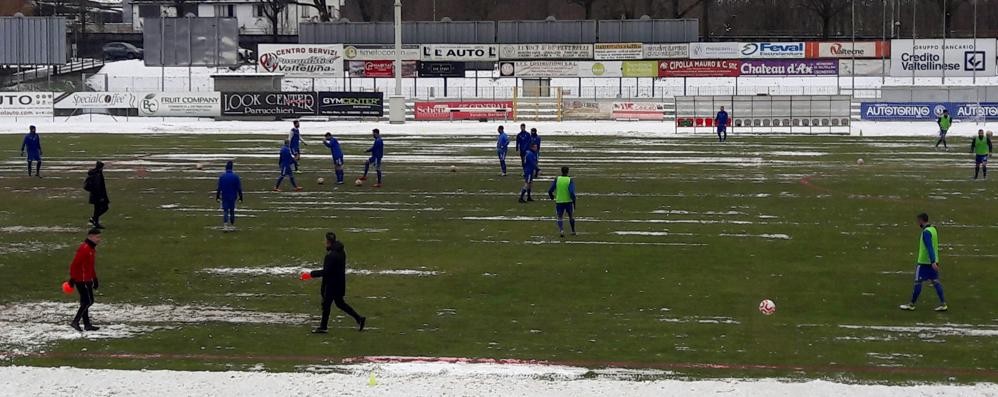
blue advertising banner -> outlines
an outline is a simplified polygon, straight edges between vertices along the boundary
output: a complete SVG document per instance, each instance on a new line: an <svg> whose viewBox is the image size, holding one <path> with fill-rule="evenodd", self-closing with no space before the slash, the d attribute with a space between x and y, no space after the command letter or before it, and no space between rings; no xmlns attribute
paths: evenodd
<svg viewBox="0 0 998 397"><path fill-rule="evenodd" d="M944 110L948 110L953 120L958 121L993 121L998 120L998 102L983 102L979 103L951 102L862 102L861 107L861 119L875 121L935 121L942 114Z"/></svg>

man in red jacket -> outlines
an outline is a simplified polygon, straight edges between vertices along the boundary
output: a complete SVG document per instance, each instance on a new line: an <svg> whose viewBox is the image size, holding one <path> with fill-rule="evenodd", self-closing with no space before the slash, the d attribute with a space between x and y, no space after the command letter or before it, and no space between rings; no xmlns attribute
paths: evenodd
<svg viewBox="0 0 998 397"><path fill-rule="evenodd" d="M93 326L89 316L89 308L94 302L94 290L99 289L99 282L95 270L96 246L101 242L101 231L97 228L93 228L88 232L87 237L78 248L70 266L70 275L69 284L77 289L80 295L80 306L70 326L78 331L96 331L100 327ZM80 324L81 318L85 327L81 329Z"/></svg>

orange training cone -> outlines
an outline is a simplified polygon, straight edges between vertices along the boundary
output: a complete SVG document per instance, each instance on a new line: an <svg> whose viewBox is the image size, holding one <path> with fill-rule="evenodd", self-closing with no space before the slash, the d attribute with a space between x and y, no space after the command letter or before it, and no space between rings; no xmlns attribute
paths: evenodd
<svg viewBox="0 0 998 397"><path fill-rule="evenodd" d="M62 283L62 292L66 294L72 294L74 288L70 285L68 281L66 281Z"/></svg>

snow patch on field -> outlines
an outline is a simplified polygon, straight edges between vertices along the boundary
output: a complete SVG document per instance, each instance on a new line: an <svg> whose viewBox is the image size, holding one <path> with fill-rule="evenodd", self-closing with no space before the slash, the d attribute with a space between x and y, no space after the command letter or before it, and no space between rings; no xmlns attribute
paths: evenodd
<svg viewBox="0 0 998 397"><path fill-rule="evenodd" d="M65 226L5 226L0 228L0 233L68 233L81 231L80 228Z"/></svg>
<svg viewBox="0 0 998 397"><path fill-rule="evenodd" d="M739 233L735 234L723 233L718 236L727 237L755 238L771 239L788 240L792 239L790 235L784 234L751 234Z"/></svg>
<svg viewBox="0 0 998 397"><path fill-rule="evenodd" d="M91 307L90 312L93 323L101 327L100 331L78 332L68 327L79 305L75 303L53 302L25 302L0 305L0 353L22 354L38 350L55 341L84 338L89 339L125 338L162 329L169 329L177 323L225 322L230 323L301 324L310 318L304 314L256 312L223 307L195 306L112 304L98 302Z"/></svg>
<svg viewBox="0 0 998 397"><path fill-rule="evenodd" d="M932 339L939 336L960 336L983 337L998 337L998 326L990 326L982 325L978 326L962 324L923 325L913 326L891 326L869 325L852 325L844 324L838 326L847 329L856 329L880 331L907 334L914 334L923 339Z"/></svg>
<svg viewBox="0 0 998 397"><path fill-rule="evenodd" d="M35 241L31 241L27 242L17 242L2 244L0 244L0 254L16 254L25 253L48 252L60 250L70 246L67 244L58 244L46 243Z"/></svg>
<svg viewBox="0 0 998 397"><path fill-rule="evenodd" d="M715 395L789 397L807 396L812 397L906 397L921 395L938 397L959 396L963 397L992 396L998 391L998 385L987 383L963 386L932 384L901 386L846 384L823 381L793 382L775 379L758 380L728 379L689 381L669 379L637 380L620 379L633 372L614 369L588 371L584 368L533 364L468 364L406 363L402 364L365 364L336 367L319 377L312 373L271 373L252 371L205 372L183 371L142 371L23 367L0 367L0 394L16 396L50 396L71 390L74 395L148 396L163 395L199 395L207 393L219 397L254 395L360 395L405 396L451 395L566 396L670 396L679 397ZM589 373L597 374L595 378L585 377ZM373 375L376 384L368 385Z"/></svg>
<svg viewBox="0 0 998 397"><path fill-rule="evenodd" d="M253 267L226 268L224 267L218 267L202 269L202 272L221 275L251 275L260 276L264 275L281 276L292 276L297 277L301 272L313 270L304 266L313 266L317 268L322 266L317 264L304 264L300 266ZM434 276L444 273L437 271L408 269L397 269L375 270L347 268L347 274L366 275L412 276Z"/></svg>

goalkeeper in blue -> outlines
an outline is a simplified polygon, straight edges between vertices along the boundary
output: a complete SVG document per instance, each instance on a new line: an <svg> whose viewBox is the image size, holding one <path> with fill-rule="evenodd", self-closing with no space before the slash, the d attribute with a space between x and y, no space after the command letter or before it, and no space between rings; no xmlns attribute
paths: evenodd
<svg viewBox="0 0 998 397"><path fill-rule="evenodd" d="M936 227L929 223L929 217L926 213L922 213L917 216L918 225L921 229L918 253L916 264L915 281L910 303L898 306L903 310L911 311L915 310L915 304L922 290L922 284L926 281L930 281L934 287L941 304L934 309L938 312L943 312L948 310L944 295L942 286L939 280L939 239Z"/></svg>
<svg viewBox="0 0 998 397"><path fill-rule="evenodd" d="M576 235L574 212L576 201L575 185L573 180L569 175L569 167L561 167L561 176L556 177L552 183L548 191L549 198L555 201L557 220L560 235L563 239L565 236L563 219L566 212L568 216L572 235Z"/></svg>

